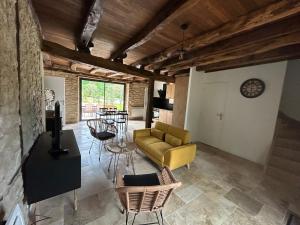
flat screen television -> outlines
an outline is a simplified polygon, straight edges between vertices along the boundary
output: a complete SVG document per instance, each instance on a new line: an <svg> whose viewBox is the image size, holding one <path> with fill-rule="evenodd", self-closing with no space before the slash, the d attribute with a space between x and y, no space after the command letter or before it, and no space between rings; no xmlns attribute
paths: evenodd
<svg viewBox="0 0 300 225"><path fill-rule="evenodd" d="M60 115L60 104L58 100L55 104L55 108L54 123L52 129L52 147L49 151L49 153L55 155L63 153L67 153L69 151L66 149L62 149L61 144L61 137L62 123L62 119Z"/></svg>

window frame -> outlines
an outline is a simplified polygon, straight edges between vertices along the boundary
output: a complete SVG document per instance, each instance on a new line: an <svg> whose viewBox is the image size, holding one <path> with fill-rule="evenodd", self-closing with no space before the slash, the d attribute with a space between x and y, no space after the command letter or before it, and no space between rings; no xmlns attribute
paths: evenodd
<svg viewBox="0 0 300 225"><path fill-rule="evenodd" d="M126 84L124 83L110 81L106 81L99 79L81 78L79 78L79 87L80 85L79 92L79 108L80 118L79 116L80 121L85 121L88 119L82 119L82 81L86 80L89 81L100 82L104 83L104 106L105 104L105 85L106 83L115 84L123 85L123 110L125 110L126 92Z"/></svg>

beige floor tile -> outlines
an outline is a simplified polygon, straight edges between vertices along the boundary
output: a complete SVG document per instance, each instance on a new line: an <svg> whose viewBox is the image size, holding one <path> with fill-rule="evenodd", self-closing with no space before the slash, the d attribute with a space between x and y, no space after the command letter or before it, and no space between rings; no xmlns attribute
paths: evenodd
<svg viewBox="0 0 300 225"><path fill-rule="evenodd" d="M171 197L164 210L165 225L279 225L285 213L290 202L296 201L300 196L299 189L290 188L284 184L267 177L263 177L263 171L261 167L246 160L224 154L212 147L199 143L195 160L192 162L190 171L185 167L179 168L173 171L175 176L182 184ZM112 178L112 171L107 172L110 157L109 153L104 151L100 163L98 159L98 142L89 153L91 138L85 122L80 123L67 125L65 129L73 129L81 152L82 160L82 186L78 191L79 204L77 213L73 208L73 192L69 192L59 196L38 203L38 212L46 216L52 216L51 220L45 221L40 225L71 225L125 225L125 215L121 214L119 200L113 189ZM138 151L134 160L137 174L158 172L158 167L147 158L142 152ZM137 217L136 224L156 220L154 214L142 214ZM129 132L144 126L144 121L129 121ZM132 174L131 168L121 161L119 169L121 173Z"/></svg>
<svg viewBox="0 0 300 225"><path fill-rule="evenodd" d="M225 195L225 198L229 200L237 205L241 208L246 212L253 216L257 215L260 211L263 205L263 204L257 201L251 197L244 193L236 189L233 189Z"/></svg>
<svg viewBox="0 0 300 225"><path fill-rule="evenodd" d="M230 218L221 225L269 225L268 223L266 224L261 224L247 214L242 211L243 210L238 209L229 217Z"/></svg>

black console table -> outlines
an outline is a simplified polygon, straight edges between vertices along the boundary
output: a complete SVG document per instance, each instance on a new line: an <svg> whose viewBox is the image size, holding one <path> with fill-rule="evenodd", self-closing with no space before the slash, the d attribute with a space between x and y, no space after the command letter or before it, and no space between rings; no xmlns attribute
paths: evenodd
<svg viewBox="0 0 300 225"><path fill-rule="evenodd" d="M45 132L41 134L32 149L29 156L24 164L23 168L24 190L28 204L35 203L48 198L53 197L66 192L74 190L74 204L76 210L77 208L77 204L76 189L81 188L81 157L75 137L73 130L63 130L61 136L61 145L63 149L67 149L70 151L66 154L60 154L59 156L55 157L49 154L52 140L51 136L51 132Z"/></svg>

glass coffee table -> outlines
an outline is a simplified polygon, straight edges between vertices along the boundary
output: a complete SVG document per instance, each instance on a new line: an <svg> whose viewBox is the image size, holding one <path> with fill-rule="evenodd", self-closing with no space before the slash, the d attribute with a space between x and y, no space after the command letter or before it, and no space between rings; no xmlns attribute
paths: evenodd
<svg viewBox="0 0 300 225"><path fill-rule="evenodd" d="M116 173L118 169L119 161L121 156L124 155L126 159L127 167L131 166L129 165L131 164L134 175L135 175L134 158L134 154L136 151L137 147L135 143L131 142L125 142L121 143L111 143L106 146L108 152L112 153L108 168L108 171L110 171L111 164L113 163L113 183L115 183L116 178L117 174Z"/></svg>

